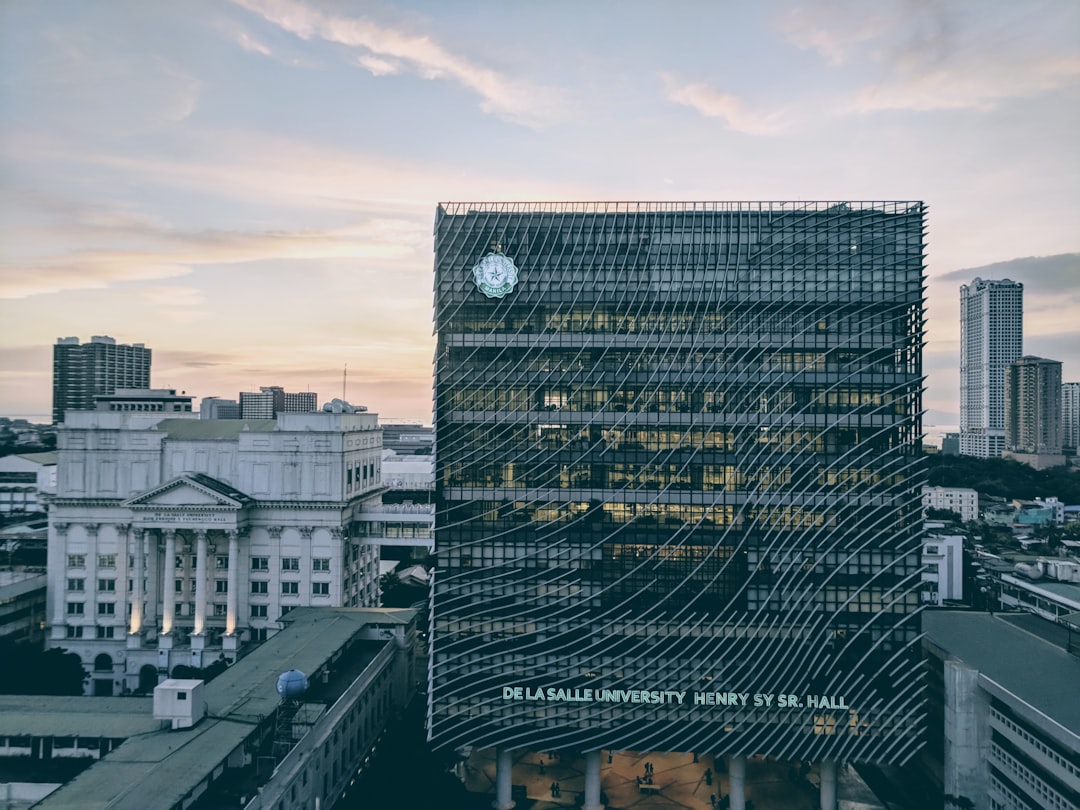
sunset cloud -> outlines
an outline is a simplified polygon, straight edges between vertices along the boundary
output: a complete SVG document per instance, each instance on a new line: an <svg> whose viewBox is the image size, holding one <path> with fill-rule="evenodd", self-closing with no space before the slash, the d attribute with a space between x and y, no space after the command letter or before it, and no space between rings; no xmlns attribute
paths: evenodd
<svg viewBox="0 0 1080 810"><path fill-rule="evenodd" d="M869 79L847 102L839 105L842 112L864 113L889 110L931 111L936 110L991 110L1006 100L1026 97L1074 85L1080 76L1080 61L1073 36L1064 33L1080 24L1077 7L1043 3L1045 14L1041 19L1037 3L973 5L887 0L870 4L853 0L819 0L781 12L775 24L795 46L815 51L832 66L856 67ZM1070 14L1074 18L1057 32L1046 32L1044 20L1053 12ZM1024 36L1036 27L1043 29L1038 35ZM997 15L985 13L996 5Z"/></svg>
<svg viewBox="0 0 1080 810"><path fill-rule="evenodd" d="M529 126L544 126L559 117L561 105L557 95L552 89L510 76L454 53L428 34L418 34L382 25L367 18L334 14L294 0L234 0L238 5L260 16L267 21L305 40L320 39L361 51L357 61L376 76L398 73L406 69L423 79L452 81L480 96L482 109L508 121Z"/></svg>
<svg viewBox="0 0 1080 810"><path fill-rule="evenodd" d="M705 116L722 119L730 130L746 134L757 135L773 135L782 132L785 127L782 113L776 112L763 113L752 109L738 97L717 90L705 83L681 83L669 74L662 74L667 96L672 102L690 107Z"/></svg>

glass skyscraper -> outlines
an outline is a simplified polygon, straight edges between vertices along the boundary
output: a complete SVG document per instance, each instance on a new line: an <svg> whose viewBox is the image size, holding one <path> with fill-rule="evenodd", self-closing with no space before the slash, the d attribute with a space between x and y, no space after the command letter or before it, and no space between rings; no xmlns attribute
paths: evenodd
<svg viewBox="0 0 1080 810"><path fill-rule="evenodd" d="M921 425L925 207L921 202L762 203L453 203L438 206L435 225L436 570L433 600L430 735L435 745L578 750L696 751L785 758L904 762L918 749L924 724L919 668Z"/></svg>

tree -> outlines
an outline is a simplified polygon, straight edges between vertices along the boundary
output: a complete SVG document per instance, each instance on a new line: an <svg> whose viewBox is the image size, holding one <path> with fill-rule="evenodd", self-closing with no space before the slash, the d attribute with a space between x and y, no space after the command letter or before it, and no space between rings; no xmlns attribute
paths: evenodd
<svg viewBox="0 0 1080 810"><path fill-rule="evenodd" d="M29 644L0 640L0 660L5 664L0 669L0 694L53 695L83 695L85 682L89 677L78 655L58 648L42 651Z"/></svg>
<svg viewBox="0 0 1080 810"><path fill-rule="evenodd" d="M953 522L959 524L963 522L962 517L960 514L952 510L929 507L926 512L928 520L939 520Z"/></svg>

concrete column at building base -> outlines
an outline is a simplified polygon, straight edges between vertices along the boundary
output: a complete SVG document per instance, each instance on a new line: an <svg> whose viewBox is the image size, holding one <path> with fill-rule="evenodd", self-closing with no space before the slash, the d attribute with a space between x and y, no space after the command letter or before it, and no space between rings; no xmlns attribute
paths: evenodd
<svg viewBox="0 0 1080 810"><path fill-rule="evenodd" d="M511 810L515 807L515 803L512 799L512 750L499 746L496 750L496 797L492 804L493 810Z"/></svg>
<svg viewBox="0 0 1080 810"><path fill-rule="evenodd" d="M583 810L604 810L604 806L601 802L600 750L585 752L585 785Z"/></svg>
<svg viewBox="0 0 1080 810"><path fill-rule="evenodd" d="M825 760L820 763L820 796L819 800L820 810L837 810L837 763L833 760Z"/></svg>
<svg viewBox="0 0 1080 810"><path fill-rule="evenodd" d="M142 642L143 640L141 632L127 634L126 641L126 648L130 650L137 650L142 649Z"/></svg>
<svg viewBox="0 0 1080 810"><path fill-rule="evenodd" d="M979 810L988 807L989 768L987 764L990 753L989 698L979 686L979 671L959 660L951 658L944 663L945 710L944 718L944 794L969 798Z"/></svg>
<svg viewBox="0 0 1080 810"><path fill-rule="evenodd" d="M746 756L732 756L729 759L730 810L745 810L745 789L746 767Z"/></svg>

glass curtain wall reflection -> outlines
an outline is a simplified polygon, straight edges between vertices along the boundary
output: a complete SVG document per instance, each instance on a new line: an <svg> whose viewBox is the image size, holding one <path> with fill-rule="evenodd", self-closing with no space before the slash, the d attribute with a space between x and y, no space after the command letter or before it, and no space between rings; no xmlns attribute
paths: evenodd
<svg viewBox="0 0 1080 810"><path fill-rule="evenodd" d="M922 369L925 206L920 202L800 203L457 203L438 206L435 225L435 397L437 508L430 705L432 738L438 745L690 751L903 762L919 747L923 713L916 643L919 634ZM503 687L686 691L686 703L658 705L503 700ZM843 696L846 710L695 706L690 694L710 692Z"/></svg>

